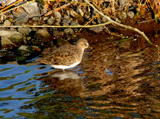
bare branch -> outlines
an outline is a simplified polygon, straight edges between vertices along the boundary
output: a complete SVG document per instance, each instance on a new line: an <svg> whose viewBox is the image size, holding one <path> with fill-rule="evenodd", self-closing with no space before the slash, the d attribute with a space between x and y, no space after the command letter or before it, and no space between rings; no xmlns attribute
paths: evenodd
<svg viewBox="0 0 160 119"><path fill-rule="evenodd" d="M129 29L139 33L141 35L142 35L147 42L152 45L152 43L144 33L145 32L142 32L138 29L137 28L133 28L133 27L122 24L118 23L119 22L114 21L109 17L105 15L96 8L90 3L88 2L90 1L86 0L84 1L88 4L96 11L101 15L103 16L109 21L114 24L118 26L123 27L127 29Z"/></svg>

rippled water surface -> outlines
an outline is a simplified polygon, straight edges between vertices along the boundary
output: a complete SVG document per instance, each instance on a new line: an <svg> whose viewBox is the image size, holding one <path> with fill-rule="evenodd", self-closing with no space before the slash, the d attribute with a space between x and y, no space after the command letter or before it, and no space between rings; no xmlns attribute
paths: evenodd
<svg viewBox="0 0 160 119"><path fill-rule="evenodd" d="M159 49L155 47L147 47L136 50L129 48L126 42L120 43L118 44L114 42L100 42L91 44L93 49L86 52L80 65L64 72L59 70L52 69L46 65L24 65L8 64L0 65L0 118L71 118L81 119L86 118L113 118L117 119L130 118L160 118L160 87L159 74L160 70Z"/></svg>

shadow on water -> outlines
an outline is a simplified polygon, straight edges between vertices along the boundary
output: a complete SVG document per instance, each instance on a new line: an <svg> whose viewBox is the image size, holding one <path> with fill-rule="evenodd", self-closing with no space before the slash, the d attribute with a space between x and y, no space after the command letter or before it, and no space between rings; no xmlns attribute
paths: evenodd
<svg viewBox="0 0 160 119"><path fill-rule="evenodd" d="M132 46L130 41L123 42L99 42L90 44L93 49L86 52L81 64L77 67L64 72L50 69L41 65L30 66L10 64L2 65L0 67L0 117L3 118L116 118L120 119L125 118L156 118L160 117L160 83L159 76L160 68L159 51L157 47L150 46L146 47L140 47L135 50Z"/></svg>

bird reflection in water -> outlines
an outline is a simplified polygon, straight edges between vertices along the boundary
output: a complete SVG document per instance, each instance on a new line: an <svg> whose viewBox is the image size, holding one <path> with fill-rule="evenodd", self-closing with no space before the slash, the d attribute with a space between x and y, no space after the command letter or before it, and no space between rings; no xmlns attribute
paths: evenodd
<svg viewBox="0 0 160 119"><path fill-rule="evenodd" d="M57 93L66 93L73 96L73 95L76 96L80 95L80 93L84 87L83 88L83 83L81 77L77 75L77 72L71 71L59 71L55 72L51 74L48 76L42 77L36 80L43 80L45 84L42 84L46 86L45 87L44 89L55 89L59 92ZM46 85L49 85L47 88Z"/></svg>

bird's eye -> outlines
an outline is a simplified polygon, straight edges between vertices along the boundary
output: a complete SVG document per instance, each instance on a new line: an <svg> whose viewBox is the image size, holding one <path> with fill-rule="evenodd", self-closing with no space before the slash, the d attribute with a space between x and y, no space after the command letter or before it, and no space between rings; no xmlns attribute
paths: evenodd
<svg viewBox="0 0 160 119"><path fill-rule="evenodd" d="M88 46L87 43L84 43L84 45Z"/></svg>

